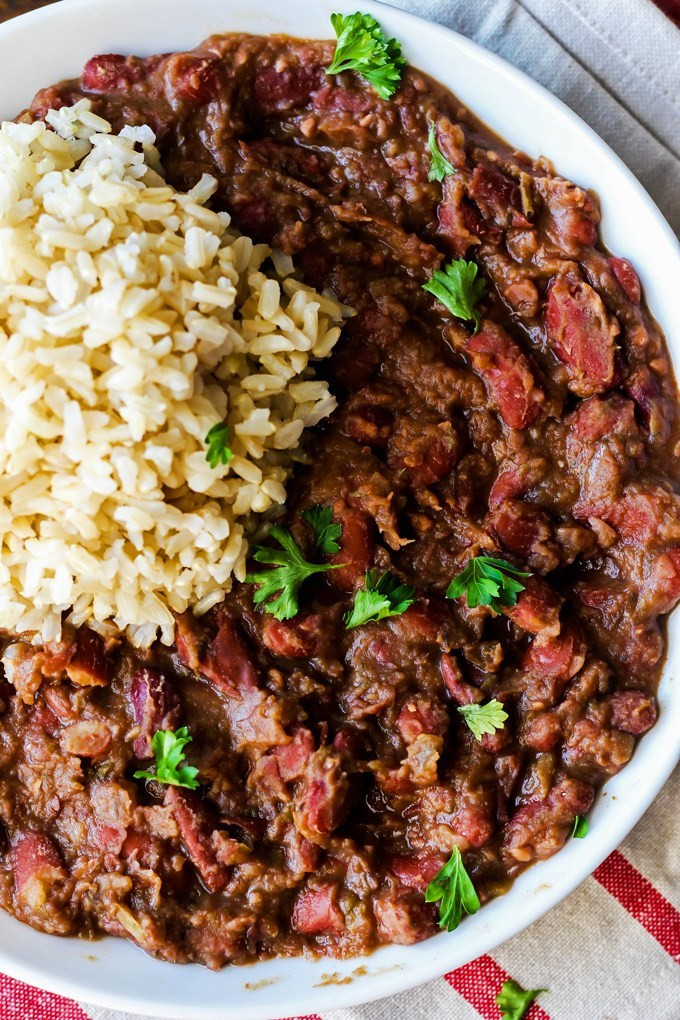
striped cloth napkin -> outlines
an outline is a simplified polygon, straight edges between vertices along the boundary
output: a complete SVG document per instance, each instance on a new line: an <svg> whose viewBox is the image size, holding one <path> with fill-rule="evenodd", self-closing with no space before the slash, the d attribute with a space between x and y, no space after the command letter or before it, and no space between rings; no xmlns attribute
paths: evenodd
<svg viewBox="0 0 680 1020"><path fill-rule="evenodd" d="M547 988L527 1014L527 1020L680 1020L680 773L678 769L644 819L623 843L574 894L533 926L495 951L421 988L359 1008L295 1019L301 1020L500 1020L495 997L509 976L526 988ZM562 98L604 137L636 173L678 232L680 225L680 32L647 0L394 0L396 5L441 22L472 37L528 72ZM72 1002L0 976L0 1020L140 1020L123 1014ZM671 15L680 13L680 0L657 0ZM0 0L0 17L13 7L12 0Z"/></svg>

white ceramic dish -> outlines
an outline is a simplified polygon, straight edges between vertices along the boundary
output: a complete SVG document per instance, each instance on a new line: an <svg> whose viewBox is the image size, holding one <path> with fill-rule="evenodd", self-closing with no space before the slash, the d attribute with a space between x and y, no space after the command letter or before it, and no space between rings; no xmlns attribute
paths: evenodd
<svg viewBox="0 0 680 1020"><path fill-rule="evenodd" d="M604 241L616 254L629 257L639 272L650 306L666 333L676 365L680 370L680 304L676 298L680 275L680 248L675 236L645 191L610 149L569 109L515 68L461 36L371 0L347 3L333 0L249 0L64 0L0 27L0 116L12 118L42 86L77 75L88 57L100 52L151 53L190 48L215 31L240 31L326 38L332 35L329 17L332 11L370 11L403 43L408 60L444 83L499 134L532 155L547 154L562 174L598 192L602 203ZM213 973L197 966L179 967L152 960L131 944L114 938L91 943L42 935L0 912L0 969L13 976L76 999L141 1014L195 1020L252 1020L304 1014L353 1005L399 992L447 972L488 951L525 928L578 886L621 841L652 801L678 760L680 749L680 637L676 626L659 696L661 711L657 725L641 742L631 763L601 793L594 808L588 839L569 842L561 853L524 873L507 895L489 904L457 930L412 947L388 947L363 960L280 960Z"/></svg>

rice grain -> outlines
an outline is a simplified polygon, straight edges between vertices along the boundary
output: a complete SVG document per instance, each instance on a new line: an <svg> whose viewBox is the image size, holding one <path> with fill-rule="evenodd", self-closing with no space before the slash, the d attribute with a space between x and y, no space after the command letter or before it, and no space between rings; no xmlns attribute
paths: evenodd
<svg viewBox="0 0 680 1020"><path fill-rule="evenodd" d="M249 536L256 526L256 516L285 501L285 484L304 430L332 412L336 405L326 383L314 378L312 361L330 354L348 311L329 294L318 294L294 279L292 259L233 231L228 214L205 208L218 183L207 174L185 195L166 184L150 127L127 127L118 135L83 102L48 114L46 124L3 124L0 130L0 628L27 635L36 642L58 639L64 619L109 634L125 629L134 643L173 642L175 613L191 607L200 615L219 602L235 577L243 580ZM213 425L227 423L232 462L209 467L204 439Z"/></svg>

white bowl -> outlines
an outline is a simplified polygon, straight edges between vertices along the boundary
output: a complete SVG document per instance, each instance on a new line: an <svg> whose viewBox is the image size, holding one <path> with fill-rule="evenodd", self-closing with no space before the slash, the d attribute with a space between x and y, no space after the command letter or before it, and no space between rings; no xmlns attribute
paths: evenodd
<svg viewBox="0 0 680 1020"><path fill-rule="evenodd" d="M515 146L534 156L548 155L562 174L597 192L602 203L602 239L613 252L630 259L639 273L650 307L665 331L676 365L680 367L680 248L674 234L643 188L603 141L561 102L505 61L449 30L370 0L293 0L121 0L65 0L0 27L0 115L10 118L29 103L38 88L77 74L90 56L103 52L148 54L190 48L212 33L234 31L326 38L332 36L329 14L338 9L350 13L358 8L374 14L388 31L403 42L407 59L451 88L478 116ZM560 854L524 872L508 894L488 904L456 931L410 947L387 947L362 960L276 960L214 973L197 966L181 967L155 961L126 941L109 938L93 943L42 935L0 912L0 968L13 977L92 1004L175 1020L242 1020L306 1014L359 1004L401 991L441 975L489 951L536 920L580 884L621 841L646 810L672 770L680 755L680 695L677 690L680 659L680 636L673 640L659 693L660 721L642 741L629 765L597 797L587 840L570 841Z"/></svg>

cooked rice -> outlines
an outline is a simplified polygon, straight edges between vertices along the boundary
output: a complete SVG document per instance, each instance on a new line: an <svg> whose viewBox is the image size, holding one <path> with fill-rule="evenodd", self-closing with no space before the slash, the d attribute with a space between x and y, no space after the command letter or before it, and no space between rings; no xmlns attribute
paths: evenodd
<svg viewBox="0 0 680 1020"><path fill-rule="evenodd" d="M255 517L285 500L285 485L303 431L332 412L337 404L324 381L315 380L310 361L327 356L337 340L344 309L331 296L319 294L292 279L292 260L229 229L229 215L205 208L218 184L207 175L187 194L179 193L163 181L154 135L148 127L126 128L118 135L83 102L48 115L49 125L4 123L0 131L0 627L47 641L60 638L63 613L73 625L87 623L103 632L124 628L137 645L173 641L175 611L206 612L245 571L247 542ZM206 459L205 434L218 422L228 422L234 459L212 470Z"/></svg>

